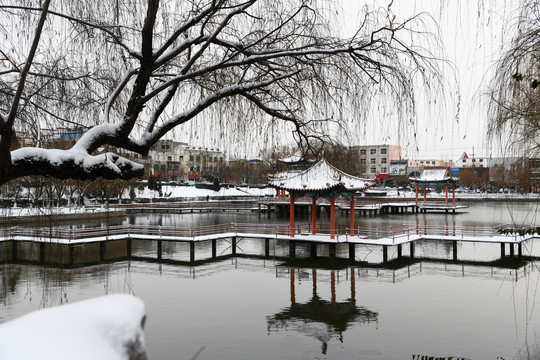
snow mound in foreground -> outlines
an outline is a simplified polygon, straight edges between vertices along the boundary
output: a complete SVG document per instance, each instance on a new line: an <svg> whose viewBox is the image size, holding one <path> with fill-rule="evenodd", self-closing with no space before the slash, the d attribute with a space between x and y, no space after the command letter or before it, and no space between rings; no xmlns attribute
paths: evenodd
<svg viewBox="0 0 540 360"><path fill-rule="evenodd" d="M131 295L121 294L105 296L48 309L36 311L0 325L0 359L4 360L21 359L41 359L70 360L75 359L84 360L88 359L119 360L131 359L142 360L146 358L143 329L145 318L145 307L143 301Z"/></svg>

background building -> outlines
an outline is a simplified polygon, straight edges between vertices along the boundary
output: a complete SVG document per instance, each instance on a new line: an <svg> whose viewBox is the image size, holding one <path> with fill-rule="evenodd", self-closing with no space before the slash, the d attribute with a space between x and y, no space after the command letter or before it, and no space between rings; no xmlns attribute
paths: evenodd
<svg viewBox="0 0 540 360"><path fill-rule="evenodd" d="M489 167L489 159L481 157L474 157L474 155L470 158L466 152L464 152L460 158L460 159L456 161L453 163L452 167L457 168L480 167L480 168L485 167Z"/></svg>
<svg viewBox="0 0 540 360"><path fill-rule="evenodd" d="M153 146L149 152L151 175L162 175L166 180L183 182L191 180L200 181L211 181L221 176L221 169L224 165L224 154L217 149L211 148L191 146L186 143L169 140L160 140Z"/></svg>
<svg viewBox="0 0 540 360"><path fill-rule="evenodd" d="M390 165L393 160L402 160L401 154L402 150L400 146L394 145L368 145L364 146L352 146L350 150L356 153L360 163L360 167L361 175L367 177L375 177L379 174L388 174L390 170Z"/></svg>

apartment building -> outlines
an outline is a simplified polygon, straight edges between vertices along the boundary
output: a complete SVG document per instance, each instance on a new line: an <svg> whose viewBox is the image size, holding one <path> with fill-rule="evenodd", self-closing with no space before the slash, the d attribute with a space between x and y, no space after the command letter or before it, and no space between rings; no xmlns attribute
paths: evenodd
<svg viewBox="0 0 540 360"><path fill-rule="evenodd" d="M351 147L351 150L356 152L358 157L362 176L370 177L374 177L379 174L389 174L391 161L396 160L402 160L401 156L402 150L400 146L383 144L385 145L369 145L355 146Z"/></svg>
<svg viewBox="0 0 540 360"><path fill-rule="evenodd" d="M224 153L217 149L204 147L192 146L186 143L169 140L159 140L151 149L149 154L151 165L151 173L154 175L161 175L167 179L175 181L202 180L211 180L220 175L220 169L224 164Z"/></svg>

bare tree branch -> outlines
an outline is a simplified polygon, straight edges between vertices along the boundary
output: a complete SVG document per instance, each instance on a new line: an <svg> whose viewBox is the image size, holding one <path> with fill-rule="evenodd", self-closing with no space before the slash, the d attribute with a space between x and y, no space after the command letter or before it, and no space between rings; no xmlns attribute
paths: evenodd
<svg viewBox="0 0 540 360"><path fill-rule="evenodd" d="M331 5L318 7L308 0L286 3L269 0L222 0L167 2L156 0L136 0L110 10L111 4L106 0L87 2L76 0L57 0L49 12L51 25L43 28L43 20L35 20L38 14L44 19L47 11L36 8L32 0L0 0L0 11L10 14L0 18L0 27L23 34L22 39L6 37L12 49L1 52L2 58L9 59L8 68L0 69L0 122L2 133L0 152L0 184L15 177L36 174L67 177L71 166L74 178L90 178L100 176L124 178L141 175L141 167L119 156L95 154L102 147L110 146L144 155L148 154L151 146L174 129L203 116L219 125L226 134L239 134L250 127L256 127L268 119L279 120L314 153L328 137L332 127L344 128L344 122L354 124L364 121L374 102L413 117L416 102L414 86L416 80L426 87L437 87L439 58L431 53L431 49L414 46L411 37L425 34L422 28L416 29L416 17L399 24L393 23L387 9L364 9L364 20L353 38L344 39L334 34L329 24L332 17ZM14 129L22 132L29 123L40 129L45 124L52 128L79 124L88 129L71 149L58 152L49 149L9 151ZM23 67L18 59L31 40L33 52ZM17 78L21 66L25 79ZM4 106L12 103L11 110Z"/></svg>

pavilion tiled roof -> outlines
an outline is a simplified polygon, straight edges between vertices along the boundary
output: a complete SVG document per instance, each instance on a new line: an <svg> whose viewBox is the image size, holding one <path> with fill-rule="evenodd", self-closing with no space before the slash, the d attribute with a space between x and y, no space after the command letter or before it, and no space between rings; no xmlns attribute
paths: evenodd
<svg viewBox="0 0 540 360"><path fill-rule="evenodd" d="M416 178L411 178L409 179L415 182L450 182L454 180L452 177L451 172L449 168L424 168L420 176Z"/></svg>
<svg viewBox="0 0 540 360"><path fill-rule="evenodd" d="M287 171L269 176L269 185L279 189L290 191L303 192L329 192L334 190L343 191L352 191L363 190L374 185L370 180L357 177L347 174L331 165L324 158L309 168L303 171Z"/></svg>

